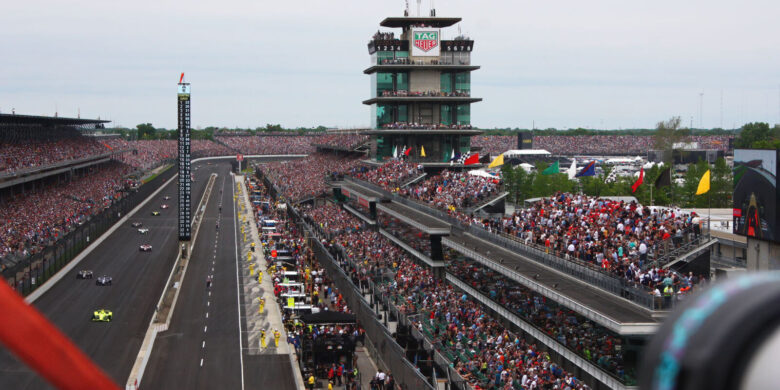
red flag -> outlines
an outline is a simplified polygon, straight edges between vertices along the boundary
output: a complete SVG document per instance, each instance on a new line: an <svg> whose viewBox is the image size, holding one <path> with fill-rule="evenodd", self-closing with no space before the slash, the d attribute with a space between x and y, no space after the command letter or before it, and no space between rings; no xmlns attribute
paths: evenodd
<svg viewBox="0 0 780 390"><path fill-rule="evenodd" d="M179 84L181 84L183 82L184 72L182 72L180 78Z"/></svg>
<svg viewBox="0 0 780 390"><path fill-rule="evenodd" d="M634 193L643 182L643 177L644 175L643 168L641 168L639 177L637 181L632 185L632 193Z"/></svg>
<svg viewBox="0 0 780 390"><path fill-rule="evenodd" d="M404 155L407 156L409 156L412 149L411 147L409 148L404 151Z"/></svg>
<svg viewBox="0 0 780 390"><path fill-rule="evenodd" d="M476 153L467 158L464 162L464 165L468 165L477 164L479 161L479 155L480 154Z"/></svg>

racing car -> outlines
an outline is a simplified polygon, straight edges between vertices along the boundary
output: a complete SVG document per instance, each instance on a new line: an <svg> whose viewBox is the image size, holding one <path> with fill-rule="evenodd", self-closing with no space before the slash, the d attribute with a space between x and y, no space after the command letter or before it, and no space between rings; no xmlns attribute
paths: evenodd
<svg viewBox="0 0 780 390"><path fill-rule="evenodd" d="M153 216L159 216L160 214L160 212L158 211L154 211L150 214Z"/></svg>
<svg viewBox="0 0 780 390"><path fill-rule="evenodd" d="M159 207L162 209L168 209L169 207L169 205L165 204L163 204Z"/></svg>
<svg viewBox="0 0 780 390"><path fill-rule="evenodd" d="M171 198L171 197L166 195L166 196L163 197L164 200L170 200Z"/></svg>
<svg viewBox="0 0 780 390"><path fill-rule="evenodd" d="M91 320L94 322L111 322L112 318L112 311L105 309L99 309L94 311Z"/></svg>
<svg viewBox="0 0 780 390"><path fill-rule="evenodd" d="M142 223L140 222L133 222L131 225L132 227L137 228L141 227L142 225Z"/></svg>
<svg viewBox="0 0 780 390"><path fill-rule="evenodd" d="M144 245L140 245L139 250L142 251L146 252L147 251L152 251L152 245L148 244L142 244Z"/></svg>
<svg viewBox="0 0 780 390"><path fill-rule="evenodd" d="M142 234L146 234L150 231L149 230L148 228L139 228L138 231L138 233Z"/></svg>
<svg viewBox="0 0 780 390"><path fill-rule="evenodd" d="M101 286L111 286L112 284L112 277L105 275L101 276L96 279L96 285Z"/></svg>
<svg viewBox="0 0 780 390"><path fill-rule="evenodd" d="M92 279L93 277L93 271L89 270L80 270L77 275L77 279Z"/></svg>

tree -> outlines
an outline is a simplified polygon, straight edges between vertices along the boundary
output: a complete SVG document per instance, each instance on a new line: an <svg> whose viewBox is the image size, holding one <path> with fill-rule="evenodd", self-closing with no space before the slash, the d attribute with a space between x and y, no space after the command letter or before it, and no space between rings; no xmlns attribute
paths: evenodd
<svg viewBox="0 0 780 390"><path fill-rule="evenodd" d="M137 135L138 139L143 139L147 140L156 138L156 130L154 126L150 123L146 123L142 124L139 124L136 126L137 130Z"/></svg>
<svg viewBox="0 0 780 390"><path fill-rule="evenodd" d="M719 157L715 162L712 172L711 198L712 202L712 207L719 208L732 208L733 180L733 174L726 161L723 157Z"/></svg>
<svg viewBox="0 0 780 390"><path fill-rule="evenodd" d="M681 129L681 118L678 116L665 121L660 122L657 124L654 143L657 150L661 150L665 153L663 159L666 164L672 163L673 159L672 151L674 142L679 142L686 134Z"/></svg>
<svg viewBox="0 0 780 390"><path fill-rule="evenodd" d="M759 122L744 124L739 135L735 141L735 147L740 148L757 148L756 144L762 141L770 141L772 137L772 133L767 123Z"/></svg>

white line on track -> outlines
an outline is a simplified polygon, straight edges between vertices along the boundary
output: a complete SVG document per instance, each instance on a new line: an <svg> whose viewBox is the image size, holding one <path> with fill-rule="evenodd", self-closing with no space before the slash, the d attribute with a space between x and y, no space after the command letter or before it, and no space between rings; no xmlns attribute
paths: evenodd
<svg viewBox="0 0 780 390"><path fill-rule="evenodd" d="M204 360L202 357L200 361L200 365L202 368Z"/></svg>
<svg viewBox="0 0 780 390"><path fill-rule="evenodd" d="M209 316L209 314L207 311L206 313L206 318L210 317Z"/></svg>
<svg viewBox="0 0 780 390"><path fill-rule="evenodd" d="M238 225L235 221L236 215L236 202L233 200L233 214L232 218L234 219L234 234L236 270L236 286L238 314L238 327L239 332L238 336L239 340L239 351L241 374L241 389L244 390L245 386L244 379L243 350L241 316L241 301L240 290L239 267L239 247L237 239L238 235ZM233 183L232 188L233 193L235 196L236 183L235 176L231 175Z"/></svg>
<svg viewBox="0 0 780 390"><path fill-rule="evenodd" d="M202 341L202 348L205 348L205 341L206 340Z"/></svg>
<svg viewBox="0 0 780 390"><path fill-rule="evenodd" d="M210 301L207 301L207 306L210 306Z"/></svg>
<svg viewBox="0 0 780 390"><path fill-rule="evenodd" d="M204 334L207 330L207 326L204 326Z"/></svg>

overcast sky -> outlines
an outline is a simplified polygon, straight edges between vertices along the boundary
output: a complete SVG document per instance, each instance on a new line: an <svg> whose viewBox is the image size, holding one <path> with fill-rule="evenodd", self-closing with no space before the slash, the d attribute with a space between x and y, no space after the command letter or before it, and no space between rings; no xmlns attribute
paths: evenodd
<svg viewBox="0 0 780 390"><path fill-rule="evenodd" d="M360 103L369 96L369 77L361 72L370 63L366 44L384 17L403 15L403 0L193 1L141 0L125 1L85 1L26 0L4 2L0 14L0 112L26 114L74 116L106 118L129 128L146 121L168 129L176 126L175 90L180 71L192 85L192 126L256 127L275 122L287 127L324 125L342 127L368 126L369 108ZM772 0L540 1L437 0L437 16L461 16L460 29L476 41L471 63L483 66L472 75L472 94L485 100L472 106L472 124L481 127L529 127L646 128L672 116L682 116L684 124L699 127L699 101L703 92L702 127L734 127L750 121L780 122L780 1ZM457 28L443 30L444 40L457 36ZM430 0L423 0L425 14Z"/></svg>

